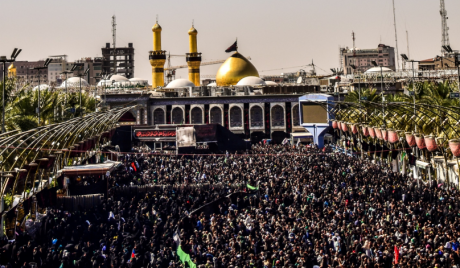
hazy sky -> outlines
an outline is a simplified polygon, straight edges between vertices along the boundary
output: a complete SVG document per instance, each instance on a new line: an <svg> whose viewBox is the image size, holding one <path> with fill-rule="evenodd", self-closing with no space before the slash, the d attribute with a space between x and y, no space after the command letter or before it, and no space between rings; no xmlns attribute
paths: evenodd
<svg viewBox="0 0 460 268"><path fill-rule="evenodd" d="M0 6L3 11L1 16L2 36L0 43L0 55L10 55L14 47L24 49L18 59L31 61L45 58L50 55L67 54L71 60L89 57L101 56L101 47L112 40L111 29L111 17L114 13L117 18L117 46L126 46L130 42L134 43L135 53L135 76L151 80L151 69L148 59L148 51L152 50L152 27L158 14L162 32L162 48L174 54L188 53L188 31L194 19L198 33L198 50L203 53L203 61L226 59L230 55L223 51L238 37L239 50L244 56L249 56L261 75L295 71L313 61L324 70L339 67L339 46L352 46L351 31L356 33L356 47L361 48L374 48L380 43L395 46L392 0L234 0L230 1L216 0L169 0L165 1L115 0L83 0L73 1L51 0L32 0L10 1L2 0ZM399 53L407 53L406 30L409 31L410 57L416 60L426 59L440 54L441 36L441 19L439 13L439 0L395 0L398 32ZM449 18L451 48L460 50L460 14L454 11L460 9L460 0L445 0ZM219 65L201 67L201 74L215 74ZM185 65L185 58L172 58L172 65ZM187 69L178 70L177 77L187 78Z"/></svg>

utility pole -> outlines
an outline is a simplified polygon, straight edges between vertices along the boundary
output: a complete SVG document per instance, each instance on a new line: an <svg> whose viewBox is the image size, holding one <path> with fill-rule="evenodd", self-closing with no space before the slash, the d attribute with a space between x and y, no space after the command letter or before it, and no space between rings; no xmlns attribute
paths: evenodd
<svg viewBox="0 0 460 268"><path fill-rule="evenodd" d="M407 51L407 56L410 60L410 56L409 43L408 31L406 29L406 35ZM404 69L406 66L407 61L404 61Z"/></svg>
<svg viewBox="0 0 460 268"><path fill-rule="evenodd" d="M396 49L396 53L397 57L396 58L397 60L396 71L399 66L399 54L398 50L397 33L396 20L395 11L395 7L394 0L392 1L393 3L393 9L394 21L395 37Z"/></svg>
<svg viewBox="0 0 460 268"><path fill-rule="evenodd" d="M116 17L114 14L112 17L112 32L113 44L112 42L113 48L113 57L114 63L113 61L114 67L113 75L114 74L116 74L117 61L116 46Z"/></svg>

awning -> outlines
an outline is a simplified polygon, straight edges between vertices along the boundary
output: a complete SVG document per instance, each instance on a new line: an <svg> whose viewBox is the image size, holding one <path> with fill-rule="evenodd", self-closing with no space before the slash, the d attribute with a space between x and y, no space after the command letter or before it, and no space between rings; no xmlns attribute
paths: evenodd
<svg viewBox="0 0 460 268"><path fill-rule="evenodd" d="M105 163L95 164L82 165L76 166L68 166L64 167L64 169L58 171L58 175L70 176L91 175L104 175L108 172L107 171L111 172L115 169L120 165L121 165L121 162L111 161L106 161Z"/></svg>

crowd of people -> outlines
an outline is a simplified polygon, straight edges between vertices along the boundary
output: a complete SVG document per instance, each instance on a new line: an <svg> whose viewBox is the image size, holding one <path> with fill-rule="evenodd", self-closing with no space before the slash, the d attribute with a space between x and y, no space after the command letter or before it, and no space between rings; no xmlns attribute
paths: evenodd
<svg viewBox="0 0 460 268"><path fill-rule="evenodd" d="M111 177L111 188L139 185L162 185L175 186L142 194L123 196L112 194L99 206L83 211L66 212L52 207L43 219L40 231L33 237L18 226L16 240L5 245L0 253L0 264L10 267L87 267L185 267L178 255L176 234L180 240L180 247L197 267L213 268L336 267L460 267L459 243L460 237L460 191L445 184L419 182L390 168L328 149L323 151L313 147L258 144L249 151L238 154L173 156L153 155L143 152L123 156L124 168ZM199 187L182 187L192 184ZM232 193L236 198L226 198Z"/></svg>

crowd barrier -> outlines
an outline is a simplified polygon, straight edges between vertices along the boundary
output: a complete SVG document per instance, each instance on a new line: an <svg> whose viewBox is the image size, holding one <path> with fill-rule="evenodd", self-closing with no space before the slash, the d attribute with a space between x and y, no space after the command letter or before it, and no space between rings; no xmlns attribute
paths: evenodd
<svg viewBox="0 0 460 268"><path fill-rule="evenodd" d="M140 194L144 194L150 192L156 192L173 191L178 192L195 190L198 189L207 191L212 190L221 190L225 188L236 190L241 190L245 189L245 184L238 184L228 185L220 183L211 184L207 183L202 184L176 185L139 185L119 187L112 188L111 190L114 195L118 197L121 196L127 196Z"/></svg>
<svg viewBox="0 0 460 268"><path fill-rule="evenodd" d="M57 199L57 203L58 207L61 207L64 211L75 212L73 211L78 211L82 209L90 209L101 204L104 197L103 194L93 194L89 195L67 196L58 197Z"/></svg>

